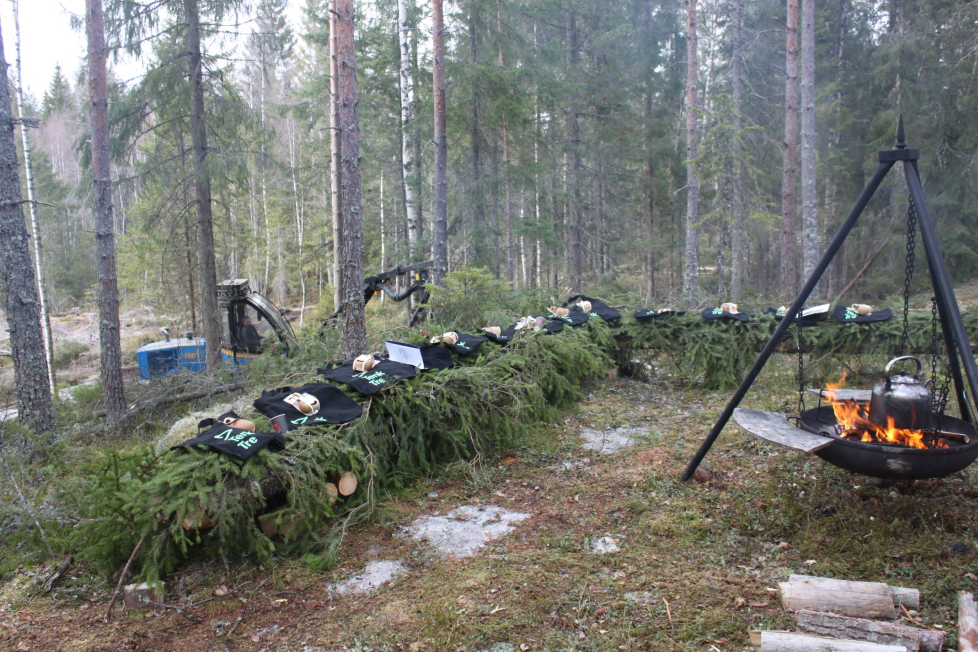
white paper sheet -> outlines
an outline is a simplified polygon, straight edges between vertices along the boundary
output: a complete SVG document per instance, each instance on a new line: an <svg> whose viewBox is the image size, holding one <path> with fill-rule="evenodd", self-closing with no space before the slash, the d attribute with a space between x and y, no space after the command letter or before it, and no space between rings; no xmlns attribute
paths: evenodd
<svg viewBox="0 0 978 652"><path fill-rule="evenodd" d="M413 345L398 342L386 341L385 344L387 348L389 357L392 361L413 366L420 369L425 369L420 347Z"/></svg>

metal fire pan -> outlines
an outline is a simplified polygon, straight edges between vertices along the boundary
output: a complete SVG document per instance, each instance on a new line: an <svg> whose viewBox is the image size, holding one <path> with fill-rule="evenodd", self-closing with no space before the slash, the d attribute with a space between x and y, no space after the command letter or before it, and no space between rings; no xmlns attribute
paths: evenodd
<svg viewBox="0 0 978 652"><path fill-rule="evenodd" d="M831 464L858 474L892 480L941 478L964 469L978 458L978 432L973 424L950 416L944 416L941 427L947 431L966 434L971 442L963 445L951 440L948 448L917 449L895 444L866 443L837 436L835 428L836 420L830 405L803 411L800 425L814 434L830 437L834 444L814 451L816 455Z"/></svg>

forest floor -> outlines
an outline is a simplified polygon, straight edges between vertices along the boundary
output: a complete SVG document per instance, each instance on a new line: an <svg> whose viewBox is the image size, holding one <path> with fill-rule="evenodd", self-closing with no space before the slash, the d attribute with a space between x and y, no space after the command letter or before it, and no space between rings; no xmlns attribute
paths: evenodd
<svg viewBox="0 0 978 652"><path fill-rule="evenodd" d="M679 483L679 475L729 396L625 379L603 381L563 419L539 430L529 442L497 459L454 467L437 480L422 483L380 506L371 522L348 531L337 567L315 574L299 560L286 558L264 569L248 561L193 563L167 578L166 605L135 611L118 606L108 624L102 623L111 588L79 567L47 597L34 596L26 569L0 585L0 649L84 651L135 650L255 650L309 652L341 650L748 650L748 629L793 629L774 590L792 572L883 582L922 590L921 623L954 634L957 589L978 590L978 472L972 469L945 480L879 486L810 458L760 444L731 425L713 448L698 482ZM420 517L445 514L467 506L470 520L496 523L499 534L469 557L439 555L428 543L405 536L405 528ZM748 402L753 407L791 411L796 398L788 389L788 359L781 370L761 377ZM338 586L383 562L402 574L361 594ZM526 515L505 534L495 507Z"/></svg>

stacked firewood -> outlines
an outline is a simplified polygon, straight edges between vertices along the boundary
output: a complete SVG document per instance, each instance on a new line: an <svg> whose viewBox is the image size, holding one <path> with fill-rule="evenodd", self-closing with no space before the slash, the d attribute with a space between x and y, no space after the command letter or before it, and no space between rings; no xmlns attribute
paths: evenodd
<svg viewBox="0 0 978 652"><path fill-rule="evenodd" d="M750 636L755 649L767 652L942 652L946 633L926 629L905 623L920 623L913 615L920 605L919 591L911 588L893 587L877 582L858 582L791 574L789 581L778 584L784 608L796 614L798 632L770 631L751 631ZM961 593L961 621L959 627L959 652L978 652L978 647L966 645L966 640L978 641L978 620L975 616L975 603L970 594Z"/></svg>

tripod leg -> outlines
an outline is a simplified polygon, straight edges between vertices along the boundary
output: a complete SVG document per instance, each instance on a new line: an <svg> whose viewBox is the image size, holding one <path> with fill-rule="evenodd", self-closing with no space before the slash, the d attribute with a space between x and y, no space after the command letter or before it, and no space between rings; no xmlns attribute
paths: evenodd
<svg viewBox="0 0 978 652"><path fill-rule="evenodd" d="M910 192L918 212L918 219L940 313L940 317L946 340L948 330L957 346L972 397L978 400L978 370L948 272L940 248L935 229L927 208L918 171L913 162L907 161L904 165L904 170ZM959 376L954 379L959 399L964 405L963 384ZM954 348L949 345L949 360L954 357Z"/></svg>
<svg viewBox="0 0 978 652"><path fill-rule="evenodd" d="M704 458L770 357L780 343L782 338L845 240L866 206L893 165L894 161L880 163L817 265L813 272L787 311L784 317L750 369L681 476L681 481L688 481Z"/></svg>

